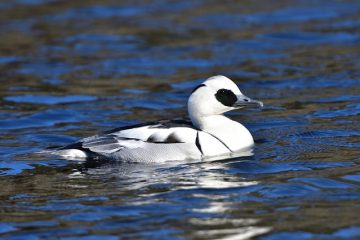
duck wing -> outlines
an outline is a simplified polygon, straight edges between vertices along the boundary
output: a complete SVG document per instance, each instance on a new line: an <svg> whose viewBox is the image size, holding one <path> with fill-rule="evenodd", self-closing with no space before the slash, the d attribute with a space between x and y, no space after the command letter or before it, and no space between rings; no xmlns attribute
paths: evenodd
<svg viewBox="0 0 360 240"><path fill-rule="evenodd" d="M191 143L192 147L196 141L198 130L194 128L190 122L179 120L171 120L167 121L162 121L117 128L111 130L98 135L82 139L76 143L65 146L60 150L75 150L83 152L86 157L92 157L100 155L108 157L111 156L117 156L116 158L124 157L118 152L123 152L129 155L129 150L134 150L150 154L155 154L156 151L166 152L169 149L188 147Z"/></svg>

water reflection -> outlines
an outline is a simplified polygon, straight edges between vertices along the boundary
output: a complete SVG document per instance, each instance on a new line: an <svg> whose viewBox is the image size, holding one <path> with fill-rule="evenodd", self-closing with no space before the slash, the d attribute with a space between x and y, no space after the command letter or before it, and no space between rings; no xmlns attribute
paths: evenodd
<svg viewBox="0 0 360 240"><path fill-rule="evenodd" d="M91 217L87 216L94 213L73 214L65 216L63 219L83 221L102 220L106 217L123 215L128 216L148 214L149 208L157 208L160 215L165 211L171 209L173 216L178 220L187 212L197 217L189 218L189 224L199 230L194 233L194 237L228 239L245 239L265 233L270 231L271 227L263 226L260 221L254 218L240 218L231 215L238 205L232 201L233 197L239 194L239 189L260 184L256 181L250 181L242 177L229 174L230 160L223 161L191 163L190 164L170 163L165 165L120 163L104 164L100 166L85 164L83 168L70 174L69 178L89 177L97 179L105 180L112 185L117 185L120 190L139 196L132 203L119 209L111 206L111 212L105 213L103 208L100 214ZM244 158L232 159L232 163L248 161ZM173 217L168 217L166 221L172 221ZM183 202L185 206L178 205ZM86 188L85 185L79 188ZM78 202L79 198L73 201Z"/></svg>

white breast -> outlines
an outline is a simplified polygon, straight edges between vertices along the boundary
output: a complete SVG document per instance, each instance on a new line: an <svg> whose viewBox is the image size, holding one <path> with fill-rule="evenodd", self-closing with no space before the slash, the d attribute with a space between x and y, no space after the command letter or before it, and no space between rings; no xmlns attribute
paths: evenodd
<svg viewBox="0 0 360 240"><path fill-rule="evenodd" d="M252 136L250 132L241 124L226 117L221 115L216 116L212 116L204 119L202 127L203 131L210 134L216 138L226 146L229 151L229 149L233 152L246 148L253 145L254 141Z"/></svg>
<svg viewBox="0 0 360 240"><path fill-rule="evenodd" d="M230 152L230 150L220 141L213 136L208 133L199 131L198 134L198 139L199 145L201 149L202 153L204 157L211 156L222 155Z"/></svg>

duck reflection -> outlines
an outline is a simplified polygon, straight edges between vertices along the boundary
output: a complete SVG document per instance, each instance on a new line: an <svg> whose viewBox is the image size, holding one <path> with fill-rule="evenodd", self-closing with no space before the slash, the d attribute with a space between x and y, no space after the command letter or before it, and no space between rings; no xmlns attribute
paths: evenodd
<svg viewBox="0 0 360 240"><path fill-rule="evenodd" d="M251 155L246 156L239 156L229 159L201 162L181 163L177 162L162 164L106 163L84 163L69 178L90 177L97 178L117 186L120 191L131 197L132 202L125 203L132 208L145 208L150 205L152 210L143 214L160 215L158 221L162 221L170 227L176 228L176 221L188 225L192 229L197 229L190 234L195 238L240 239L245 239L269 232L271 228L264 226L254 217L242 217L242 200L233 201L245 194L243 190L247 188L256 187L260 182L251 180L234 173L230 170L234 164L238 167L252 159ZM172 211L172 217L161 220L162 213Z"/></svg>

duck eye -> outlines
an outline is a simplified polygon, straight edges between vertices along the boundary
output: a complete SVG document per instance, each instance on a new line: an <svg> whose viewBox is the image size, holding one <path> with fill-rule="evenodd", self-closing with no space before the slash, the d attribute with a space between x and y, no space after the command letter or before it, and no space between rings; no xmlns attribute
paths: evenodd
<svg viewBox="0 0 360 240"><path fill-rule="evenodd" d="M226 89L221 89L216 92L215 96L218 101L224 105L230 107L234 105L237 100L237 98L235 94L230 90Z"/></svg>

